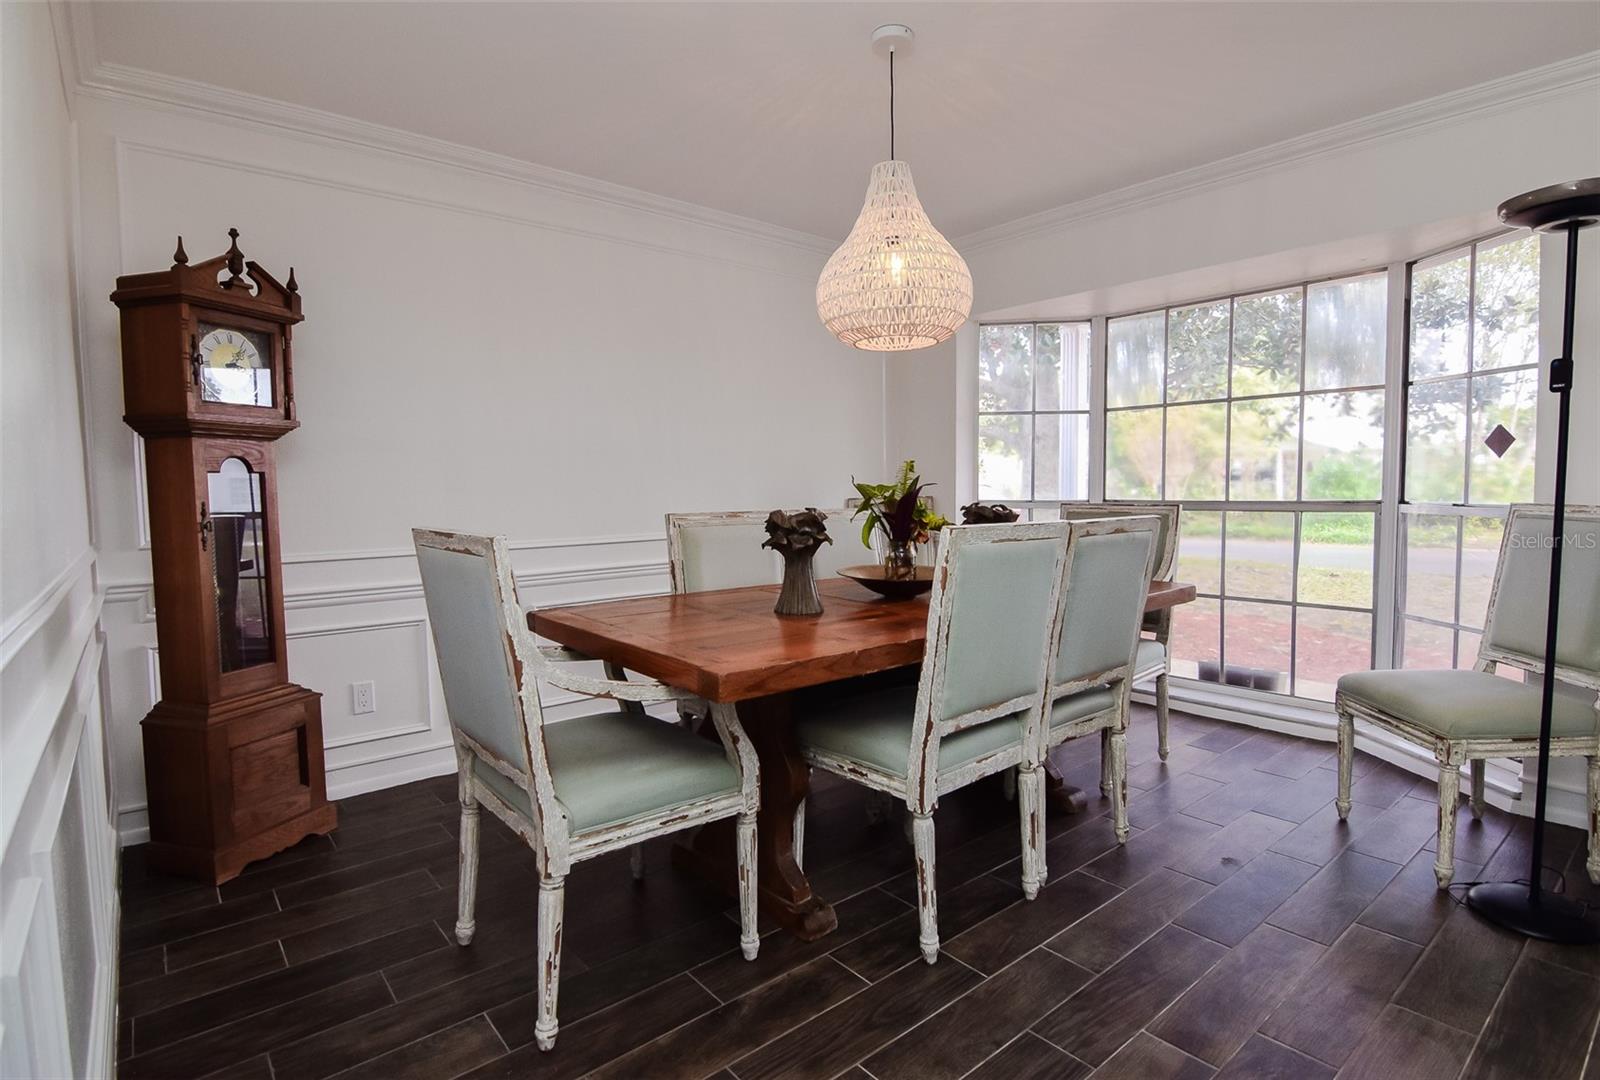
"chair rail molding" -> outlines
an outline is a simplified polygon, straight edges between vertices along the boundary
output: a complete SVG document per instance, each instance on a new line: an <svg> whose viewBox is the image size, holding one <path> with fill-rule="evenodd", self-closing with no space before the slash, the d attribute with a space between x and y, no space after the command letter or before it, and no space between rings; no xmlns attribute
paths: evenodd
<svg viewBox="0 0 1600 1080"><path fill-rule="evenodd" d="M1591 52L1404 105L1316 131L968 233L954 240L958 247L969 255L1010 242L1043 234L1074 224L1172 200L1263 172L1299 165L1368 143L1395 139L1557 95L1594 92L1600 88L1600 52Z"/></svg>

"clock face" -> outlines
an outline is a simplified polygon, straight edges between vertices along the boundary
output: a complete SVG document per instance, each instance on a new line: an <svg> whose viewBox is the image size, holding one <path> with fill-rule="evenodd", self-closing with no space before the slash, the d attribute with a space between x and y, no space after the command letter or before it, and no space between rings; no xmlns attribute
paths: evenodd
<svg viewBox="0 0 1600 1080"><path fill-rule="evenodd" d="M199 326L200 387L203 401L268 407L273 406L271 358L271 343L267 335L259 331L202 322Z"/></svg>

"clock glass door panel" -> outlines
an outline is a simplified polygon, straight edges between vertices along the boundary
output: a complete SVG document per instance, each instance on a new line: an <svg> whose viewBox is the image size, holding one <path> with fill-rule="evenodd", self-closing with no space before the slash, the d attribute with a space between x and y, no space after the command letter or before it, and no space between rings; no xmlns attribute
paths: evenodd
<svg viewBox="0 0 1600 1080"><path fill-rule="evenodd" d="M272 346L268 335L259 331L233 326L223 326L202 321L199 325L197 376L203 402L270 407L274 405L273 394Z"/></svg>
<svg viewBox="0 0 1600 1080"><path fill-rule="evenodd" d="M208 472L208 502L203 512L212 555L213 582L216 596L218 641L221 670L225 673L274 661L266 537L265 505L262 476L239 458L227 458L216 471Z"/></svg>

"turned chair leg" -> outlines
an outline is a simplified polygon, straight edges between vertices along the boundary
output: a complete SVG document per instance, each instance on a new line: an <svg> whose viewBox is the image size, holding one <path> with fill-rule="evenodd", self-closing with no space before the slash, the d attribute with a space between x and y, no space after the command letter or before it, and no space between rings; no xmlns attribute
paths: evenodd
<svg viewBox="0 0 1600 1080"><path fill-rule="evenodd" d="M740 941L742 954L746 960L755 960L758 954L759 940L757 904L758 893L757 870L757 837L756 816L754 811L738 814L736 827L741 937Z"/></svg>
<svg viewBox="0 0 1600 1080"><path fill-rule="evenodd" d="M1112 802L1112 813L1115 837L1118 844L1125 844L1129 838L1130 830L1127 813L1127 778L1126 733L1121 727L1107 730L1109 735L1110 774L1107 785Z"/></svg>
<svg viewBox="0 0 1600 1080"><path fill-rule="evenodd" d="M1101 731L1101 772L1100 789L1103 797L1112 797L1112 769L1110 745L1111 741L1111 730L1104 727Z"/></svg>
<svg viewBox="0 0 1600 1080"><path fill-rule="evenodd" d="M930 964L936 961L939 948L939 939L937 923L937 904L935 888L935 833L932 814L912 812L911 819L918 888L919 944L925 961Z"/></svg>
<svg viewBox="0 0 1600 1080"><path fill-rule="evenodd" d="M475 932L475 906L479 861L479 804L471 795L464 795L461 802L461 816L459 846L458 918L455 928L455 935L459 945L469 945Z"/></svg>
<svg viewBox="0 0 1600 1080"><path fill-rule="evenodd" d="M1588 876L1593 884L1600 885L1600 757L1591 756L1587 759L1588 765L1587 794L1589 821L1588 851L1586 865Z"/></svg>
<svg viewBox="0 0 1600 1080"><path fill-rule="evenodd" d="M1170 747L1169 740L1169 680L1168 675L1165 671L1156 678L1156 713L1158 736L1158 754L1161 761L1168 760Z"/></svg>
<svg viewBox="0 0 1600 1080"><path fill-rule="evenodd" d="M1341 821L1347 820L1351 805L1351 790L1353 767L1354 743L1354 717L1348 714L1340 713L1337 720L1337 757L1338 779L1337 794L1335 803L1338 816Z"/></svg>
<svg viewBox="0 0 1600 1080"><path fill-rule="evenodd" d="M537 947L539 953L535 1037L539 1050L547 1051L553 1048L558 1030L557 1013L564 893L564 877L541 877L538 900Z"/></svg>
<svg viewBox="0 0 1600 1080"><path fill-rule="evenodd" d="M1453 879L1454 869L1454 851L1456 827L1456 813L1459 800L1460 774L1458 762L1442 762L1439 767L1439 823L1436 858L1434 868L1439 889L1445 889Z"/></svg>
<svg viewBox="0 0 1600 1080"><path fill-rule="evenodd" d="M1018 797L1018 790L1020 766L1006 769L1002 773L1002 786L1004 799L1009 802L1016 801Z"/></svg>
<svg viewBox="0 0 1600 1080"><path fill-rule="evenodd" d="M1019 813L1022 836L1022 886L1025 898L1031 900L1035 898L1044 882L1046 873L1044 846L1044 772L1042 767L1020 767L1016 770Z"/></svg>
<svg viewBox="0 0 1600 1080"><path fill-rule="evenodd" d="M1471 777L1470 806L1473 819L1481 819L1485 808L1485 781L1486 763L1484 759L1475 759L1470 762Z"/></svg>

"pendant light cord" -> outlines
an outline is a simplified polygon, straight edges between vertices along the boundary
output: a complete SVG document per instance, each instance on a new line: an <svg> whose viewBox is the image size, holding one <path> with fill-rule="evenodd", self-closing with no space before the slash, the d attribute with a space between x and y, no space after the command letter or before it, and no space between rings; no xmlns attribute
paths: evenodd
<svg viewBox="0 0 1600 1080"><path fill-rule="evenodd" d="M890 144L890 159L894 161L894 138L895 134L894 125L894 51L892 48L889 53L889 76L890 98L890 133L891 137Z"/></svg>

